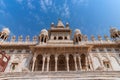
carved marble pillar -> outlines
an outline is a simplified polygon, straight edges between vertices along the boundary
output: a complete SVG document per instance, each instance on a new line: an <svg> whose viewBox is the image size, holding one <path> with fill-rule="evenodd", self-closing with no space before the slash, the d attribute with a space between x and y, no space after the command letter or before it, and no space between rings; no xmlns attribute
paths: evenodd
<svg viewBox="0 0 120 80"><path fill-rule="evenodd" d="M89 56L91 64L93 71L95 70L93 64L93 60L92 53L89 53Z"/></svg>
<svg viewBox="0 0 120 80"><path fill-rule="evenodd" d="M35 67L36 55L34 55L33 60L32 68L32 72L33 72Z"/></svg>
<svg viewBox="0 0 120 80"><path fill-rule="evenodd" d="M78 70L77 65L76 59L76 55L74 55L74 56L75 68L76 72Z"/></svg>
<svg viewBox="0 0 120 80"><path fill-rule="evenodd" d="M81 71L82 69L81 64L81 60L80 56L78 56L80 68Z"/></svg>
<svg viewBox="0 0 120 80"><path fill-rule="evenodd" d="M42 71L44 71L45 63L45 56L43 56L43 60Z"/></svg>
<svg viewBox="0 0 120 80"><path fill-rule="evenodd" d="M66 59L67 65L67 70L69 73L69 57L70 56L66 55Z"/></svg>
<svg viewBox="0 0 120 80"><path fill-rule="evenodd" d="M58 56L56 54L55 59L55 71L57 71L57 66Z"/></svg>
<svg viewBox="0 0 120 80"><path fill-rule="evenodd" d="M47 71L49 71L49 66L50 56L48 56L47 59Z"/></svg>
<svg viewBox="0 0 120 80"><path fill-rule="evenodd" d="M90 71L94 69L93 68L92 63L90 59L90 56L87 56L88 62L90 69Z"/></svg>

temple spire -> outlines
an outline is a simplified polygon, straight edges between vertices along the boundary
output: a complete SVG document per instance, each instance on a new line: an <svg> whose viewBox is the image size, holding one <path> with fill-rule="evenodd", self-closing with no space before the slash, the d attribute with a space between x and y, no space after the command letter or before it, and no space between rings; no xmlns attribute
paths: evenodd
<svg viewBox="0 0 120 80"><path fill-rule="evenodd" d="M64 25L62 21L60 20L62 19L58 19L57 29L58 28L64 28Z"/></svg>

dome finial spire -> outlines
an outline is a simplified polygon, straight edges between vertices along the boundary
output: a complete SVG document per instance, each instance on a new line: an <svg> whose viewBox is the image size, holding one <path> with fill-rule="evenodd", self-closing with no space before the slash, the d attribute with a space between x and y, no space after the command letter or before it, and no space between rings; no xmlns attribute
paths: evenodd
<svg viewBox="0 0 120 80"><path fill-rule="evenodd" d="M60 28L64 28L64 25L60 18L59 17L57 27Z"/></svg>

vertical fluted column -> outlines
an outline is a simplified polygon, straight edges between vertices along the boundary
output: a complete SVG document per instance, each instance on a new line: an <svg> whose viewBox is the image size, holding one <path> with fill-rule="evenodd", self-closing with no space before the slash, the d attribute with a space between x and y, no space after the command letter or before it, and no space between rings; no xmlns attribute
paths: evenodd
<svg viewBox="0 0 120 80"><path fill-rule="evenodd" d="M47 59L47 71L49 71L49 66L50 56L48 56Z"/></svg>
<svg viewBox="0 0 120 80"><path fill-rule="evenodd" d="M33 73L35 66L36 56L34 56L33 59L32 70Z"/></svg>
<svg viewBox="0 0 120 80"><path fill-rule="evenodd" d="M58 56L56 54L55 59L55 71L57 71L57 66Z"/></svg>
<svg viewBox="0 0 120 80"><path fill-rule="evenodd" d="M45 56L43 56L43 60L42 71L44 71L45 61Z"/></svg>
<svg viewBox="0 0 120 80"><path fill-rule="evenodd" d="M74 55L74 56L75 68L76 72L78 70L77 65L76 59L76 55Z"/></svg>
<svg viewBox="0 0 120 80"><path fill-rule="evenodd" d="M80 56L78 56L80 68L81 71L82 69L81 64L81 60Z"/></svg>
<svg viewBox="0 0 120 80"><path fill-rule="evenodd" d="M66 55L66 59L67 65L67 71L69 71L69 57L70 56Z"/></svg>

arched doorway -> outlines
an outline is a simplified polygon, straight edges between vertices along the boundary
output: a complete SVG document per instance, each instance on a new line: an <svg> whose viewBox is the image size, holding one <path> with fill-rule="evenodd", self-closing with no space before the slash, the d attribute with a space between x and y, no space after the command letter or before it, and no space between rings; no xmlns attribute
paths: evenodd
<svg viewBox="0 0 120 80"><path fill-rule="evenodd" d="M73 55L70 54L69 57L69 69L70 71L74 71L75 69L75 64L74 60Z"/></svg>
<svg viewBox="0 0 120 80"><path fill-rule="evenodd" d="M56 56L52 55L50 57L49 70L50 71L55 71L55 57Z"/></svg>
<svg viewBox="0 0 120 80"><path fill-rule="evenodd" d="M66 60L64 55L59 55L58 58L58 63L57 68L58 66L58 71L65 71L66 69Z"/></svg>
<svg viewBox="0 0 120 80"><path fill-rule="evenodd" d="M42 71L43 60L43 56L42 55L38 55L36 59L35 67L35 71Z"/></svg>
<svg viewBox="0 0 120 80"><path fill-rule="evenodd" d="M85 54L82 54L81 57L81 66L84 71L86 68L86 59L84 58L86 58Z"/></svg>

